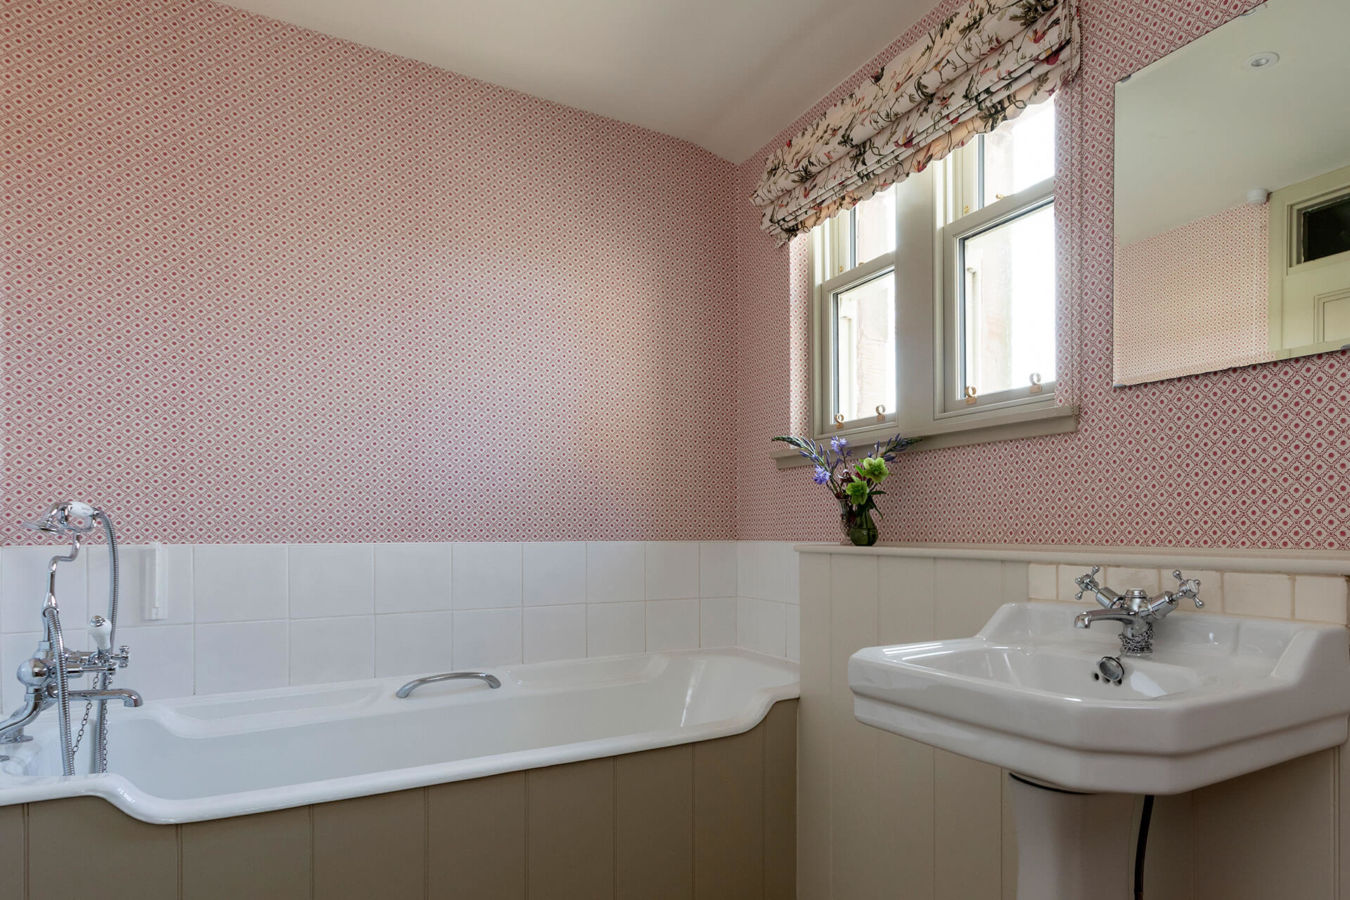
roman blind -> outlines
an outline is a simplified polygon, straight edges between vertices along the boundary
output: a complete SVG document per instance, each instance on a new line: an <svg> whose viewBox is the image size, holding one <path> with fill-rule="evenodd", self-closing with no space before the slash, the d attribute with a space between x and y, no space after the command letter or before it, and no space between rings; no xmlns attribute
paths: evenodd
<svg viewBox="0 0 1350 900"><path fill-rule="evenodd" d="M1076 73L1080 48L1077 32L1075 0L973 0L931 30L924 39L900 53L860 87L835 104L770 156L751 201L762 210L762 228L784 242L946 156L976 135L991 130L1032 104L1049 97Z"/></svg>

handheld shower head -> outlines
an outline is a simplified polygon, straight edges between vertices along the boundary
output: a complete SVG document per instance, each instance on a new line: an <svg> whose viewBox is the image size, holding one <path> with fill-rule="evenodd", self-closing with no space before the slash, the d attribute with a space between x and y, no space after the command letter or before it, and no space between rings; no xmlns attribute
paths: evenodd
<svg viewBox="0 0 1350 900"><path fill-rule="evenodd" d="M96 508L86 502L70 500L53 504L47 511L37 518L24 524L25 528L51 534L66 536L89 534L95 527Z"/></svg>

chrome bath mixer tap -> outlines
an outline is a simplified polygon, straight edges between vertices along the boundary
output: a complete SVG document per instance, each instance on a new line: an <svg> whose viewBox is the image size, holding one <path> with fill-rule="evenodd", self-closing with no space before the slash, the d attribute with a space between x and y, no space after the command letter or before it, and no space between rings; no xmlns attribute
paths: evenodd
<svg viewBox="0 0 1350 900"><path fill-rule="evenodd" d="M77 751L93 714L92 768L95 773L107 772L107 703L114 699L128 706L141 706L142 698L136 691L110 687L112 677L129 663L129 650L125 645L113 650L118 614L118 550L112 519L101 510L79 500L53 504L44 515L25 526L31 529L67 538L71 544L68 554L53 556L48 565L48 590L42 607L43 635L32 658L21 663L16 674L25 691L22 706L0 724L0 746L31 740L23 730L47 708L57 706L63 775L74 775ZM95 649L83 651L68 649L57 596L58 566L77 560L83 538L101 526L106 536L109 550L109 600L107 617L96 615L90 621L88 630ZM77 734L72 736L71 701L86 700L84 715ZM69 679L89 675L94 686L89 689L73 690Z"/></svg>

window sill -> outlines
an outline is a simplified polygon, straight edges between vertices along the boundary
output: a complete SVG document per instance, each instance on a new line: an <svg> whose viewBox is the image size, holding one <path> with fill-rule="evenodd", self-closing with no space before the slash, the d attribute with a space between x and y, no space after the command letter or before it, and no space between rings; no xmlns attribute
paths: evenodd
<svg viewBox="0 0 1350 900"><path fill-rule="evenodd" d="M1023 411L1016 420L981 424L954 430L950 427L909 432L892 425L885 428L842 433L854 448L862 449L878 440L888 439L898 430L907 437L923 439L905 453L912 453L1007 440L1021 439L1076 432L1078 428L1078 407L1074 405L1049 407L1032 411ZM810 462L791 449L775 450L769 455L779 470L808 466Z"/></svg>

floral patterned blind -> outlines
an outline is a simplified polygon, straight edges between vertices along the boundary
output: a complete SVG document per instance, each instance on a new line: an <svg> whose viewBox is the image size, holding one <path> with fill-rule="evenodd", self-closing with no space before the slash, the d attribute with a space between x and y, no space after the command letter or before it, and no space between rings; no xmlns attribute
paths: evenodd
<svg viewBox="0 0 1350 900"><path fill-rule="evenodd" d="M972 0L851 93L771 155L751 201L763 211L762 228L784 242L948 155L975 135L992 130L1030 105L1047 98L1076 73L1079 55L1075 0Z"/></svg>

